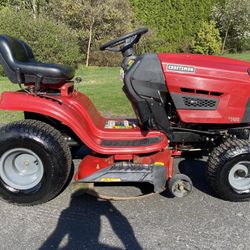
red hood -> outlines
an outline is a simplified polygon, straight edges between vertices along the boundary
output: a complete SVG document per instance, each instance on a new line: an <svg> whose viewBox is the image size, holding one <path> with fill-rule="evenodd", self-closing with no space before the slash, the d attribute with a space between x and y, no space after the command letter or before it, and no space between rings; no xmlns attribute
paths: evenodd
<svg viewBox="0 0 250 250"><path fill-rule="evenodd" d="M162 64L163 70L165 73L172 71L167 68L169 64L175 65L188 66L194 67L196 75L216 76L217 77L235 79L245 81L249 81L250 77L247 71L250 69L250 62L233 59L216 56L203 55L189 54L159 54L158 56ZM174 71L180 73L186 73L179 71Z"/></svg>
<svg viewBox="0 0 250 250"><path fill-rule="evenodd" d="M248 101L250 104L250 77L248 70L250 67L250 62L214 56L186 54L159 54L158 56L161 62L167 86L170 93L177 107L177 111L180 117L181 121L188 123L202 123L225 124L232 123L249 122L250 118L249 114L245 115L246 110L248 110ZM216 110L201 110L197 108L192 110L180 105L183 96L187 96L191 98L209 98L215 99L218 103Z"/></svg>

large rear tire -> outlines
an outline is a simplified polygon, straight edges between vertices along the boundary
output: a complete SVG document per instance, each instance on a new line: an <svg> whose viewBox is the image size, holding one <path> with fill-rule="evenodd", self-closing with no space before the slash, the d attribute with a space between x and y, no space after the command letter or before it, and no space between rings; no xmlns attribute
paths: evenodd
<svg viewBox="0 0 250 250"><path fill-rule="evenodd" d="M250 142L246 140L233 139L229 139L214 149L209 157L208 162L208 166L207 173L208 181L214 191L217 195L225 200L241 202L239 201L246 201L250 200Z"/></svg>
<svg viewBox="0 0 250 250"><path fill-rule="evenodd" d="M11 123L0 128L0 196L5 200L12 203L16 203L22 205L34 205L46 202L58 195L64 186L68 178L72 163L70 150L60 132L49 125L39 121L31 120L22 121Z"/></svg>

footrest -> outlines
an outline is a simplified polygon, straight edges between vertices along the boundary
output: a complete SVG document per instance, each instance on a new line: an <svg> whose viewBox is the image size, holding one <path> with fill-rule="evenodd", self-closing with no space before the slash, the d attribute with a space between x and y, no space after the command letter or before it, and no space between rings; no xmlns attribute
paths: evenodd
<svg viewBox="0 0 250 250"><path fill-rule="evenodd" d="M149 138L134 140L102 140L101 142L101 146L112 147L126 147L126 146L130 147L134 147L147 146L155 144L161 142L162 138L163 137L158 136L156 137Z"/></svg>
<svg viewBox="0 0 250 250"><path fill-rule="evenodd" d="M154 185L154 192L161 192L164 190L166 182L166 169L164 166L151 164L136 164L124 162L116 163L111 166L96 172L93 174L83 179L79 180L79 182L89 182L93 183L100 182L146 182L150 183Z"/></svg>

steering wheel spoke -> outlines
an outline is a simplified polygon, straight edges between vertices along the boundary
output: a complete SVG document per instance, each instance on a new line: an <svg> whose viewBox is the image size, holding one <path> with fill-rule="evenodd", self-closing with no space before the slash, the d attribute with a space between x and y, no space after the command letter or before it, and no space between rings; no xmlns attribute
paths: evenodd
<svg viewBox="0 0 250 250"><path fill-rule="evenodd" d="M113 48L125 43L127 41L119 41L121 42L117 42L116 44L110 46L110 48Z"/></svg>
<svg viewBox="0 0 250 250"><path fill-rule="evenodd" d="M111 47L104 49L107 51L116 52L120 52L120 48L116 48Z"/></svg>

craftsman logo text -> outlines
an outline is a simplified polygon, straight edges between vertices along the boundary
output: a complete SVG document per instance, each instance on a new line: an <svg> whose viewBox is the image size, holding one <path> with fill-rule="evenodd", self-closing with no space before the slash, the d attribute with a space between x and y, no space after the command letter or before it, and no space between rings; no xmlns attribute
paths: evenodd
<svg viewBox="0 0 250 250"><path fill-rule="evenodd" d="M167 71L182 72L191 73L195 73L195 67L182 65L171 64L167 64Z"/></svg>

